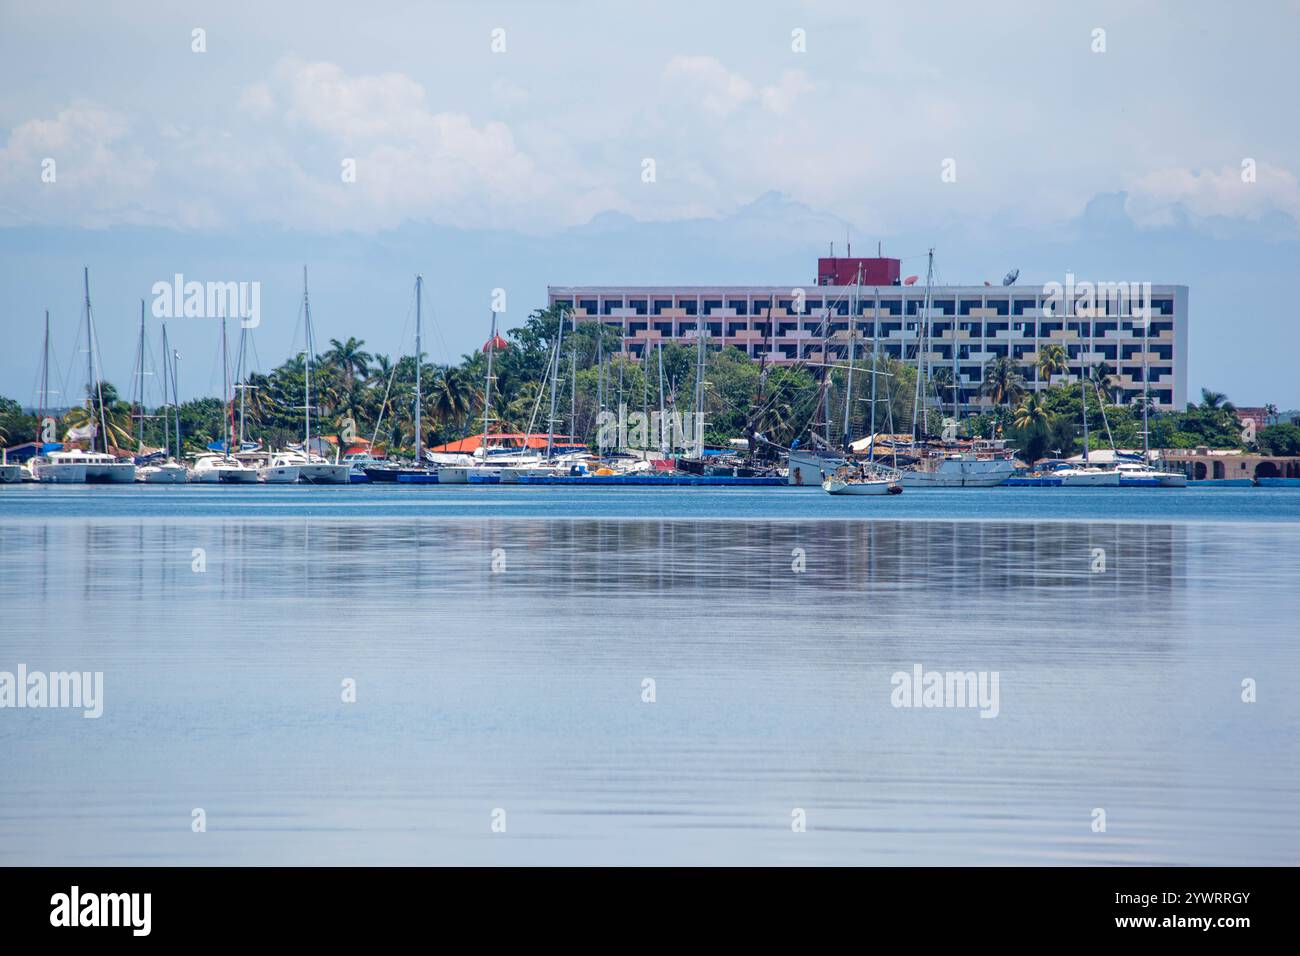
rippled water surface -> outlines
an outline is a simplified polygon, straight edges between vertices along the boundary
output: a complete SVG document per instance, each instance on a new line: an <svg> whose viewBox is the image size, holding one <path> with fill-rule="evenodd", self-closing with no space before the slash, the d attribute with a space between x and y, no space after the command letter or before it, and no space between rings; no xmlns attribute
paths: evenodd
<svg viewBox="0 0 1300 956"><path fill-rule="evenodd" d="M1063 493L1056 489L908 492L896 500L844 499L785 489L743 490L52 488L0 488L0 669L103 671L104 716L93 721L72 710L0 709L0 863L762 863L1298 863L1300 859L1300 651L1300 494L1254 489ZM892 707L891 674L924 670L999 672L998 712ZM193 809L206 811L207 833L191 832ZM1257 703L1241 701L1245 678L1257 681ZM356 703L340 700L346 678L356 680ZM805 812L808 832L791 831L795 808ZM505 810L506 832L491 832L495 809ZM1094 809L1105 809L1106 832L1093 832Z"/></svg>

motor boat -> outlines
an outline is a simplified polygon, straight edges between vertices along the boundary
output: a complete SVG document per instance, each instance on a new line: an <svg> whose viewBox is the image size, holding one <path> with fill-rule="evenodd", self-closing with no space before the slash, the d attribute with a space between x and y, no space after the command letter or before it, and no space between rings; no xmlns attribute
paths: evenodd
<svg viewBox="0 0 1300 956"><path fill-rule="evenodd" d="M229 456L217 454L204 454L197 458L190 477L191 482L206 483L256 483L259 477L258 469Z"/></svg>

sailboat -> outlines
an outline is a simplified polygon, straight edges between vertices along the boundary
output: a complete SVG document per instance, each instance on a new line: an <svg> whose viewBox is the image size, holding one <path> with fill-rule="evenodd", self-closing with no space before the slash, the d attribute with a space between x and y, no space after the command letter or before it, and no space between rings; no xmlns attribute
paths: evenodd
<svg viewBox="0 0 1300 956"><path fill-rule="evenodd" d="M485 379L483 430L479 445L467 458L462 454L437 454L434 460L439 462L438 481L442 484L484 483L511 482L524 475L548 474L551 470L543 466L541 456L527 447L527 435L524 447L518 448L505 443L516 439L491 434L492 412L492 388L495 378L493 371L496 350L508 348L508 343L497 333L497 313L493 310L490 325L490 337L481 350L487 357Z"/></svg>
<svg viewBox="0 0 1300 956"><path fill-rule="evenodd" d="M990 487L1002 484L1015 471L1013 450L1001 439L976 439L970 442L946 441L938 444L919 438L918 425L924 426L921 412L928 397L929 372L925 357L929 337L934 254L932 248L929 253L923 310L925 315L918 321L917 374L913 407L912 441L908 456L912 460L902 467L901 483L906 487ZM954 393L959 396L958 383L954 379ZM958 348L955 335L953 349Z"/></svg>
<svg viewBox="0 0 1300 956"><path fill-rule="evenodd" d="M415 333L415 439L416 445L414 466L405 466L368 459L349 465L352 470L359 469L368 481L382 483L403 483L426 484L440 482L439 469L427 467L423 445L422 342L422 275L417 274L415 289L416 312ZM379 426L377 421L375 432L377 438ZM383 405L388 405L386 393ZM390 375L389 388L392 380Z"/></svg>
<svg viewBox="0 0 1300 956"><path fill-rule="evenodd" d="M103 376L98 375L97 348L88 283L88 268L83 268L83 279L85 297L87 372L87 405L90 421L80 429L71 429L68 434L74 441L87 440L90 447L85 451L71 449L56 451L34 459L32 469L34 475L39 481L105 483L132 483L135 477L135 463L130 461L123 461L109 452L109 436L100 383ZM96 441L99 436L103 437L104 451L95 450Z"/></svg>
<svg viewBox="0 0 1300 956"><path fill-rule="evenodd" d="M237 459L231 452L235 436L235 426L231 396L230 370L227 347L226 316L221 316L221 349L222 355L224 436L220 445L221 451L198 455L189 480L201 483L233 483L244 484L255 483L258 479L258 472L256 468Z"/></svg>
<svg viewBox="0 0 1300 956"><path fill-rule="evenodd" d="M890 468L876 461L875 421L877 365L878 361L877 337L873 337L873 353L870 373L872 377L871 420L872 437L868 461L846 463L828 474L823 473L822 489L831 495L886 495L902 493L901 472L896 468ZM847 375L846 382L843 432L846 442L851 433L853 382L856 360L856 345L854 327L858 313L858 298L860 294L861 272L860 266L850 307Z"/></svg>
<svg viewBox="0 0 1300 956"><path fill-rule="evenodd" d="M298 482L310 484L351 484L350 465L342 463L332 463L323 457L312 452L311 415L311 379L312 365L315 348L314 331L311 319L310 305L306 267L304 265L303 306L305 337L304 396L304 441L300 451L289 449L272 456L272 467L298 468Z"/></svg>
<svg viewBox="0 0 1300 956"><path fill-rule="evenodd" d="M137 453L142 454L144 450L143 424L146 417L145 410L146 395L145 382L148 356L145 319L145 301L141 300L140 324L137 346L136 378L133 401L137 426ZM135 478L138 482L153 484L180 484L188 481L188 470L173 460L168 459L160 463L150 462L137 466ZM163 387L164 397L163 418L165 430L169 431L169 415L166 406L167 378L165 362L164 367Z"/></svg>
<svg viewBox="0 0 1300 956"><path fill-rule="evenodd" d="M1148 340L1150 333L1149 323L1143 327L1143 391L1142 395L1143 415L1143 453L1141 462L1123 461L1118 464L1119 482L1122 487L1187 487L1187 476L1180 472L1166 471L1154 468L1151 464L1151 455L1149 443L1149 393Z"/></svg>

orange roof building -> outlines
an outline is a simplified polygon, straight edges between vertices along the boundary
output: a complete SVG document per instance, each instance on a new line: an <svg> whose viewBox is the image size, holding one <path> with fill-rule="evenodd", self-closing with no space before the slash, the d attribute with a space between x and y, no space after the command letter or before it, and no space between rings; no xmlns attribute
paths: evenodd
<svg viewBox="0 0 1300 956"><path fill-rule="evenodd" d="M492 433L487 436L487 443L490 449L545 449L547 445L547 433ZM484 442L482 433L434 447L428 450L435 453L462 454L472 454L478 450ZM553 436L556 445L572 445L570 436L557 434Z"/></svg>

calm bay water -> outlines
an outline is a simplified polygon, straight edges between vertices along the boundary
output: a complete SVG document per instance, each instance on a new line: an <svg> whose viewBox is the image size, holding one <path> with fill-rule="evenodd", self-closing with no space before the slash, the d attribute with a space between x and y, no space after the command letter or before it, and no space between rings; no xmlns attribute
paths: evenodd
<svg viewBox="0 0 1300 956"><path fill-rule="evenodd" d="M0 669L104 671L104 716L92 721L71 710L0 710L0 863L253 863L1118 863L1293 864L1300 860L1300 650L1300 493L1257 489L911 491L895 499L837 499L809 491L452 488L0 488ZM999 712L892 707L891 674L924 669L999 672ZM1242 679L1258 680L1258 702L1242 703ZM207 812L207 833L190 832L193 808ZM341 701L341 681L356 680L356 703ZM791 832L793 809L806 812L807 833ZM1106 810L1106 833L1092 832L1094 808ZM505 810L506 833L490 830L495 809Z"/></svg>

